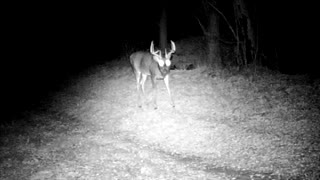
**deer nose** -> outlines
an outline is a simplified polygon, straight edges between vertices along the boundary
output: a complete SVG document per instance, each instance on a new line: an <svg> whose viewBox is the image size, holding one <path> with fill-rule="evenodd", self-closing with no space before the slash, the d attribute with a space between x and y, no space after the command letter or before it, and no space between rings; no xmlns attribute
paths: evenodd
<svg viewBox="0 0 320 180"><path fill-rule="evenodd" d="M167 73L168 75L170 71L170 67L166 66L163 67L162 68L161 66L160 71L163 77L167 75Z"/></svg>

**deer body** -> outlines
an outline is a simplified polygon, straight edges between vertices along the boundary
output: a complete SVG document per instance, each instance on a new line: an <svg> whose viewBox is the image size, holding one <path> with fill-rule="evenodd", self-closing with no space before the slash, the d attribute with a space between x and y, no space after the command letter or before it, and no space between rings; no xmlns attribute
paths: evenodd
<svg viewBox="0 0 320 180"><path fill-rule="evenodd" d="M151 75L156 76L159 78L163 78L163 76L158 67L158 63L157 62L153 60L153 58L151 54L147 52L135 52L137 53L133 53L130 57L130 63L132 64L135 75L140 74L144 75L151 76Z"/></svg>
<svg viewBox="0 0 320 180"><path fill-rule="evenodd" d="M154 51L153 42L151 42L150 52L143 52L141 51L133 53L130 57L130 61L136 78L138 95L139 107L143 106L142 105L141 98L141 94L145 95L144 85L147 78L150 75L153 89L153 98L154 108L157 109L157 84L156 80L163 79L165 83L171 101L171 105L174 107L175 105L171 93L169 85L169 77L171 61L170 59L173 52L175 52L175 45L171 40L172 49L168 54L165 50L165 57L162 58L161 51Z"/></svg>

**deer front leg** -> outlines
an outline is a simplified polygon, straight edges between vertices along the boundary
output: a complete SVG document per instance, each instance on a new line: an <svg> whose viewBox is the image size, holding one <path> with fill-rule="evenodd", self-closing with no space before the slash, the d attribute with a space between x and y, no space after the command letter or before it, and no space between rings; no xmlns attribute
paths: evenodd
<svg viewBox="0 0 320 180"><path fill-rule="evenodd" d="M154 109L157 109L157 83L156 85L157 81L156 83L156 77L151 77L152 84L153 90L153 97Z"/></svg>
<svg viewBox="0 0 320 180"><path fill-rule="evenodd" d="M164 81L169 95L170 101L171 99L171 104L174 109L175 105L172 95L171 94L171 93L169 85L169 75L167 75L164 77Z"/></svg>

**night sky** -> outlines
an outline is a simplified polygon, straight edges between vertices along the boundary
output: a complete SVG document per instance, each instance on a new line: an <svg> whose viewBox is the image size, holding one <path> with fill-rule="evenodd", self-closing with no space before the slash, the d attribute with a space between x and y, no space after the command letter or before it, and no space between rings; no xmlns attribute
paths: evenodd
<svg viewBox="0 0 320 180"><path fill-rule="evenodd" d="M5 58L2 58L2 71L4 79L3 84L6 91L6 97L10 97L8 101L8 107L17 106L17 101L23 104L24 99L35 99L46 94L47 90L58 84L65 78L90 66L102 62L96 57L103 57L105 61L121 56L121 48L124 42L138 42L145 43L147 49L151 40L157 40L159 36L159 21L162 9L166 3L168 22L168 38L176 41L186 37L203 35L196 19L203 16L198 16L201 11L201 0L185 1L181 0L173 1L117 1L107 1L100 3L77 2L73 3L57 2L15 2L2 6L5 10L2 23ZM310 68L316 69L315 58L310 55L316 48L310 42L316 43L313 31L317 21L312 21L313 17L312 4L290 3L263 0L257 4L257 13L261 28L262 38L267 48L277 47L283 63L287 63L292 71L298 71L301 66L304 72L308 72ZM225 1L219 5L227 17L231 18L232 14L228 8L230 1Z"/></svg>

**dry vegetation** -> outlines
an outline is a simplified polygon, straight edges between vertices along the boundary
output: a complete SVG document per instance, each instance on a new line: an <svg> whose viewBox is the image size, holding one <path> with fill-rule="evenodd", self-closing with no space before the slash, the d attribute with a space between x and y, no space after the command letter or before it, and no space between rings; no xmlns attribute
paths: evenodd
<svg viewBox="0 0 320 180"><path fill-rule="evenodd" d="M175 98L176 108L172 109L163 83L159 82L158 110L153 110L149 95L145 101L145 106L141 109L137 108L135 80L126 59L102 65L91 69L76 78L71 79L65 84L65 89L59 92L43 105L44 109L26 113L22 121L1 125L0 179L28 179L32 180L49 179L233 179L319 179L320 155L319 125L320 115L319 109L320 99L319 81L308 82L308 78L304 76L287 76L261 69L254 73L249 67L247 71L235 74L224 73L221 77L211 77L208 70L200 68L190 71L172 71L171 86ZM149 79L146 85L147 92L152 88Z"/></svg>

